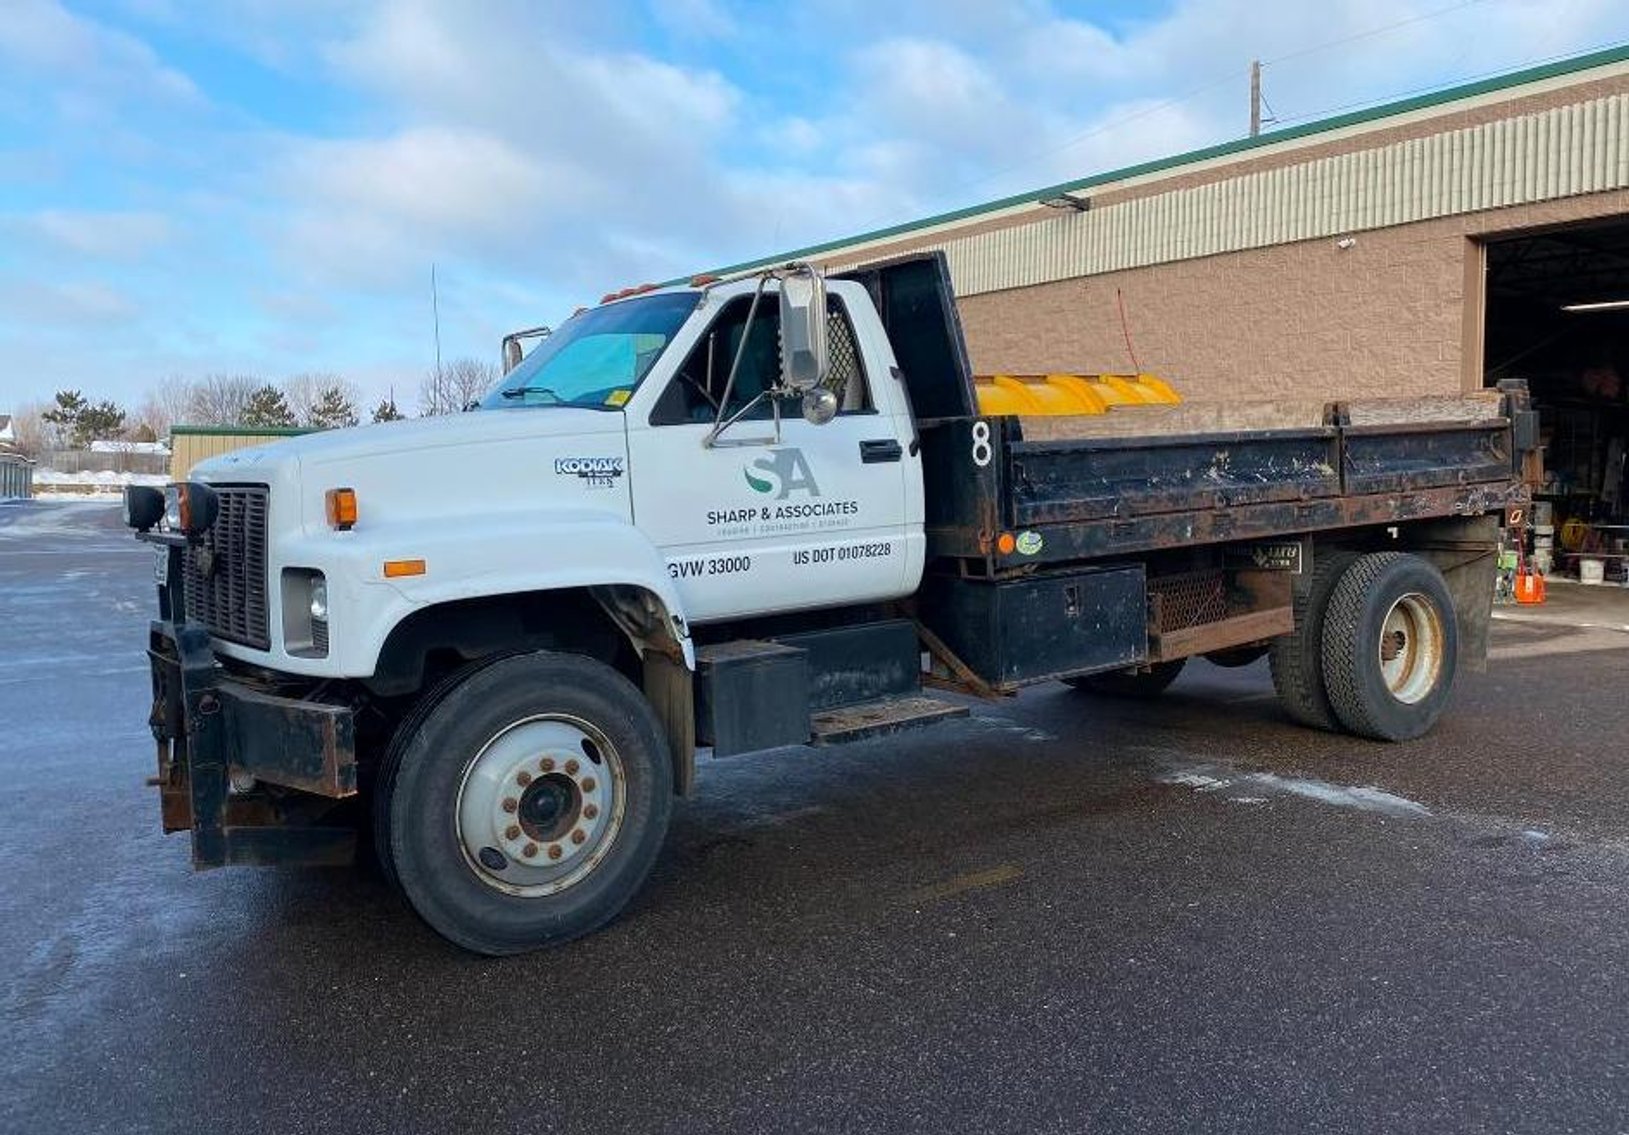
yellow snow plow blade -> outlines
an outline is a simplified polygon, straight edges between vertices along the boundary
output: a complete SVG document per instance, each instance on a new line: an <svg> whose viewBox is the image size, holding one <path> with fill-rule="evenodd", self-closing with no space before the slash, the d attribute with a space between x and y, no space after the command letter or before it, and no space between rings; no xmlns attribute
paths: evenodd
<svg viewBox="0 0 1629 1135"><path fill-rule="evenodd" d="M1083 374L1001 375L975 377L975 386L980 414L987 415L1073 415L1106 413L1113 405L1178 404L1182 399L1169 384L1152 374Z"/></svg>

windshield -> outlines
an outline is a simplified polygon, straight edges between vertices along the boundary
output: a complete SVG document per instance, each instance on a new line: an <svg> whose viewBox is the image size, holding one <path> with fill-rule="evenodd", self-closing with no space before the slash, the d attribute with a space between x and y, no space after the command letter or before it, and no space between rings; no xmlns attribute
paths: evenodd
<svg viewBox="0 0 1629 1135"><path fill-rule="evenodd" d="M481 409L560 405L619 410L652 367L698 303L698 292L657 294L598 307L574 317L545 339L481 401Z"/></svg>

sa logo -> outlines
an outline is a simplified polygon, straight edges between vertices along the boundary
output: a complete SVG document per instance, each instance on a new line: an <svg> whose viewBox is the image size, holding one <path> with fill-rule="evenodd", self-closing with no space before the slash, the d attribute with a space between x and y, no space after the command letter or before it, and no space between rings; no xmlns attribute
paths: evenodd
<svg viewBox="0 0 1629 1135"><path fill-rule="evenodd" d="M748 485L756 492L763 494L775 494L774 500L786 500L793 492L802 491L815 498L821 495L808 463L800 449L792 446L775 450L744 467L743 472Z"/></svg>

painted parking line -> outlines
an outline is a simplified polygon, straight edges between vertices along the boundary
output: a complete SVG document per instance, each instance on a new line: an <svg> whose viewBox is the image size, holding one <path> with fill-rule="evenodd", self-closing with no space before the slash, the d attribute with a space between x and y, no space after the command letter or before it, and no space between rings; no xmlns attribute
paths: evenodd
<svg viewBox="0 0 1629 1135"><path fill-rule="evenodd" d="M938 901L968 892L1007 884L1022 876L1023 870L1019 865L1008 863L984 870L956 876L945 881L916 890L907 895L907 901L917 904Z"/></svg>

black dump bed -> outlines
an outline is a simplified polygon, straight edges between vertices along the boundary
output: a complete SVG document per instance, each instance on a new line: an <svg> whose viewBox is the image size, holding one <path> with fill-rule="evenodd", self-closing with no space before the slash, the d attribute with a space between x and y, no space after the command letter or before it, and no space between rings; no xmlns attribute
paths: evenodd
<svg viewBox="0 0 1629 1135"><path fill-rule="evenodd" d="M889 332L918 423L923 454L930 557L959 560L967 574L998 576L1014 570L1197 546L1494 512L1526 500L1521 461L1536 443L1536 420L1520 387L1459 397L1325 403L1288 400L1256 403L1118 407L1103 415L1071 417L978 416L970 366L943 256L936 252L883 262L846 273L867 286Z"/></svg>
<svg viewBox="0 0 1629 1135"><path fill-rule="evenodd" d="M1139 554L1175 548L1498 511L1527 499L1519 474L1523 435L1534 428L1520 392L1489 392L1488 396L1309 406L1262 404L1233 407L1138 407L1093 418L974 418L924 423L922 430L930 555L985 561L992 573L1019 566ZM1224 422L1222 428L1200 429L1207 416ZM1002 533L1013 535L1013 549L1003 552ZM1311 424L1271 424L1298 417Z"/></svg>

